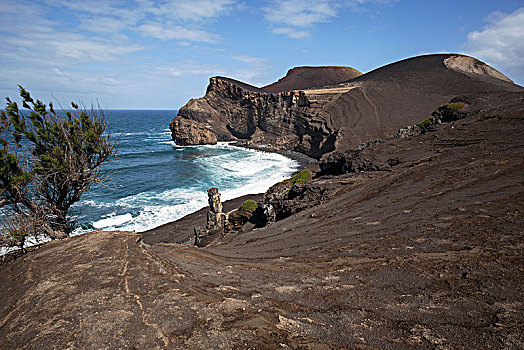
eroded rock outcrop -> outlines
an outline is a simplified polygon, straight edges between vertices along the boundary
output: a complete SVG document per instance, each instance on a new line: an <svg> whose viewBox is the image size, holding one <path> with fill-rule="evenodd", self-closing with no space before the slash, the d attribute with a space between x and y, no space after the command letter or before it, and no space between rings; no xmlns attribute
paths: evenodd
<svg viewBox="0 0 524 350"><path fill-rule="evenodd" d="M207 223L205 229L196 228L194 229L195 235L195 245L202 247L207 245L221 237L224 232L224 223L227 215L221 211L223 207L221 202L220 195L217 188L211 188L207 191L208 195L208 201L210 208L207 214Z"/></svg>
<svg viewBox="0 0 524 350"><path fill-rule="evenodd" d="M180 118L176 118L169 124L172 130L172 137L176 144L183 146L192 145L215 144L217 143L217 135L213 132L205 125L196 121L190 121L186 119Z"/></svg>
<svg viewBox="0 0 524 350"><path fill-rule="evenodd" d="M260 208L258 208L258 203L252 200L247 200L238 208L231 210L226 213L223 212L223 205L217 188L211 188L207 191L208 195L208 201L210 209L207 213L207 222L204 229L198 227L194 228L195 240L195 245L199 247L204 247L223 238L224 236L234 232L245 232L250 230L257 226L264 226L267 221L262 217Z"/></svg>
<svg viewBox="0 0 524 350"><path fill-rule="evenodd" d="M262 206L264 209L264 215L267 223L278 221L309 208L319 205L329 199L332 194L336 192L336 186L329 183L329 181L318 181L314 183L308 183L296 184L291 187L284 183L277 184L270 188L264 195Z"/></svg>
<svg viewBox="0 0 524 350"><path fill-rule="evenodd" d="M262 214L261 208L258 203L252 200L247 200L238 208L231 211L227 215L227 219L225 225L225 230L227 233L238 232L247 232L251 230L256 227L261 227L265 225L266 221Z"/></svg>
<svg viewBox="0 0 524 350"><path fill-rule="evenodd" d="M246 139L255 144L260 144L270 145L276 149L287 150L293 150L295 146L300 147L302 153L318 157L327 150L333 150L334 137L329 135L336 135L336 131L327 123L311 118L309 114L310 101L302 91L293 91L277 93L267 93L260 89L224 77L212 77L205 97L197 100L192 100L179 110L178 115L170 124L174 140L181 145L200 144L202 138L192 139L193 134L199 135L204 125L215 134L218 141L228 141L236 139ZM193 123L195 127L195 131L190 130ZM185 126L182 130L179 125ZM179 143L179 139L184 140Z"/></svg>
<svg viewBox="0 0 524 350"><path fill-rule="evenodd" d="M199 144L206 138L200 134L204 129L213 133L218 141L241 139L252 145L262 145L275 150L293 150L314 158L319 159L325 154L335 151L343 152L354 148L360 144L379 138L392 137L400 128L420 122L439 106L447 102L454 96L491 91L522 91L522 87L516 85L498 71L471 57L454 54L441 54L416 57L393 63L349 80L326 86L301 90L300 86L294 87L288 79L283 92L270 92L229 78L212 77L204 98L189 100L170 125L175 141L180 145ZM279 86L276 82L265 88ZM310 86L319 86L313 80Z"/></svg>

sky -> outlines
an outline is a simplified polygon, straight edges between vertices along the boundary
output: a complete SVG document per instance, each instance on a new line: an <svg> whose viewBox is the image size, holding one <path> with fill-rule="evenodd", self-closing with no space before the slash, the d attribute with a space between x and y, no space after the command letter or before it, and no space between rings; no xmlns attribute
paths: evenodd
<svg viewBox="0 0 524 350"><path fill-rule="evenodd" d="M19 84L43 101L68 105L70 101L99 105L108 109L178 109L190 99L203 96L211 76L227 76L258 86L263 86L278 80L292 67L329 65L350 66L364 73L389 63L417 55L448 52L467 54L490 64L520 85L524 85L524 2L520 0L511 1L457 0L424 1L416 0L269 0L265 1L207 0L120 1L86 0L0 0L0 97L17 97Z"/></svg>

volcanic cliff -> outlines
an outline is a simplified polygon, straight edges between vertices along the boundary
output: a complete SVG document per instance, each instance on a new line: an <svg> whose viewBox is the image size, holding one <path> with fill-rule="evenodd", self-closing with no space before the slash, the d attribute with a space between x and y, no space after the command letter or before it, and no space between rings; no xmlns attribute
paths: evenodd
<svg viewBox="0 0 524 350"><path fill-rule="evenodd" d="M393 63L362 75L350 68L313 67L291 70L286 77L264 88L258 88L232 79L221 77L211 77L205 97L190 100L179 112L170 124L173 140L179 145L213 144L218 141L245 140L250 144L277 150L292 150L319 159L325 154L335 151L345 151L365 142L391 136L400 128L422 121L436 108L457 95L494 91L521 91L522 87L515 85L510 79L491 67L471 57L455 54L436 54L416 57ZM319 79L324 74L315 74L321 72L332 72L328 79ZM350 79L333 83L337 79L343 79L349 75ZM327 81L330 85L323 86Z"/></svg>

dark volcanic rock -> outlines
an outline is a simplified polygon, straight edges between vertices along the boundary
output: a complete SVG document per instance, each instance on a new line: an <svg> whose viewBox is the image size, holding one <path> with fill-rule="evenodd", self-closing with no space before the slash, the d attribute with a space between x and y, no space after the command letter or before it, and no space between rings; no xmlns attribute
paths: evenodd
<svg viewBox="0 0 524 350"><path fill-rule="evenodd" d="M366 155L366 148L352 150L341 153L342 152L333 152L319 164L322 174L338 175L346 173L355 173L367 171L388 171L391 165L396 163L396 160L387 160L384 164L374 160L370 160Z"/></svg>
<svg viewBox="0 0 524 350"><path fill-rule="evenodd" d="M195 237L195 246L204 247L221 238L224 233L224 226L226 219L226 214L222 212L223 207L218 189L213 187L213 188L208 189L208 202L210 209L207 213L207 222L204 230L199 227L194 227Z"/></svg>
<svg viewBox="0 0 524 350"><path fill-rule="evenodd" d="M370 152L371 148L380 143L387 141L386 139L379 139L360 145L355 149L342 152L333 152L319 162L320 174L338 175L346 173L355 173L367 171L390 171L391 167L400 164L399 158L391 158L379 160L373 158L373 152ZM452 122L466 117L468 115L467 110L468 103L478 103L478 97L473 98L469 96L454 97L450 102L437 108L430 116L419 124L406 127L399 130L394 137L401 138L412 137L424 132L430 131L434 131L439 124Z"/></svg>
<svg viewBox="0 0 524 350"><path fill-rule="evenodd" d="M199 247L204 247L213 243L223 238L232 233L246 232L252 229L256 226L262 227L268 221L263 219L255 201L251 200L253 204L253 208L245 203L236 208L225 213L222 211L223 207L217 187L208 189L208 201L210 209L207 214L207 223L205 229L200 228L200 226L194 228L195 236L195 245ZM251 225L245 226L249 223Z"/></svg>
<svg viewBox="0 0 524 350"><path fill-rule="evenodd" d="M249 222L249 221L253 215L253 212L244 210L236 209L229 213L228 212L227 220L225 226L225 232L242 232L244 225Z"/></svg>
<svg viewBox="0 0 524 350"><path fill-rule="evenodd" d="M293 150L317 159L328 153L335 151L343 152L354 148L358 145L379 138L391 137L401 128L421 122L429 116L432 111L455 96L482 92L505 91L523 91L522 87L515 85L504 75L474 58L453 54L442 54L416 57L394 63L344 82L324 87L272 93L234 80L220 77L211 78L206 95L199 99L189 101L180 111L176 119L185 120L184 125L193 125L199 130L205 125L214 133L219 141L227 141L235 138L248 140L250 144L261 145L278 150ZM178 133L176 124L172 123L171 127L174 134ZM193 142L188 138L187 145Z"/></svg>
<svg viewBox="0 0 524 350"><path fill-rule="evenodd" d="M193 244L194 240L194 228L203 226L207 219L207 214L209 210L209 206L199 210L171 223L168 223L142 233L142 241L149 245L164 243L175 243L179 244L186 243ZM228 212L237 208L247 200L252 200L257 201L261 199L262 194L257 194L255 195L247 195L223 202L223 211Z"/></svg>
<svg viewBox="0 0 524 350"><path fill-rule="evenodd" d="M306 195L307 187L324 188L331 192L318 204L262 228L231 235L205 249L158 240L150 232L144 236L153 246L142 245L139 234L119 232L98 232L51 242L15 260L0 264L0 349L37 349L60 348L97 349L131 348L254 349L519 349L524 347L522 327L524 320L523 246L524 208L524 93L486 93L468 97L467 116L412 137L387 139L366 148L365 156L381 163L396 160L390 171L368 171L320 177L296 189L296 198ZM192 233L195 221L184 217L175 229ZM206 219L203 211L198 219Z"/></svg>
<svg viewBox="0 0 524 350"><path fill-rule="evenodd" d="M170 123L170 127L172 131L172 138L177 145L183 146L192 145L213 144L217 144L217 137L215 133L210 130L203 124L195 121L191 121L181 118L175 118Z"/></svg>
<svg viewBox="0 0 524 350"><path fill-rule="evenodd" d="M296 184L292 186L285 182L278 183L270 188L264 195L261 206L266 224L286 218L303 210L319 205L325 201L336 192L337 185L332 182L320 181L313 183L308 183Z"/></svg>

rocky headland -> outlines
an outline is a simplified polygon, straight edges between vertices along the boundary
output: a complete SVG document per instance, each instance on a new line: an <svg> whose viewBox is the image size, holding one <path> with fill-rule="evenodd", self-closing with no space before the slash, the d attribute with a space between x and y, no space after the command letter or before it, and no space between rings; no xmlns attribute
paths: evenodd
<svg viewBox="0 0 524 350"><path fill-rule="evenodd" d="M218 141L245 140L248 144L262 146L276 150L292 150L317 159L333 151L343 152L375 139L393 136L400 128L417 123L429 115L436 108L458 95L497 91L518 91L522 89L495 69L471 57L454 54L441 54L415 57L391 64L362 75L350 68L311 67L291 70L286 77L261 89L228 78L216 77L211 78L205 97L190 100L180 111L170 124L173 140L179 145L212 144ZM328 79L320 79L328 72L332 72ZM335 79L343 79L335 84Z"/></svg>
<svg viewBox="0 0 524 350"><path fill-rule="evenodd" d="M515 349L523 347L524 297L524 157L524 89L485 64L463 55L433 55L409 59L368 73L336 86L356 85L329 101L325 92L322 107L314 107L311 91L333 90L333 87L272 93L223 78L213 78L205 98L190 101L178 117L193 131L195 121L218 140L234 139L232 122L251 115L255 131L244 140L260 145L278 145L321 159L286 181L276 184L264 194L248 196L219 204L218 189L209 191L210 206L179 220L141 234L125 232L97 232L50 243L0 266L0 349L83 348L308 349L442 349L469 348ZM333 147L306 148L302 142L308 133L297 135L298 119L311 127L316 119L326 123L325 132L336 131ZM265 115L266 125L282 120L282 129L259 129ZM199 247L194 245L196 232L206 238ZM280 137L297 143L271 143ZM229 108L241 114L216 114ZM284 97L293 103L285 107Z"/></svg>

